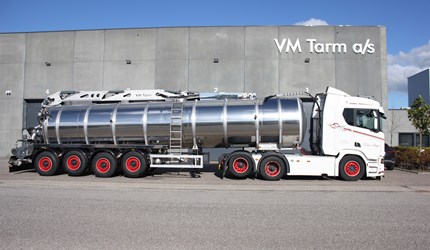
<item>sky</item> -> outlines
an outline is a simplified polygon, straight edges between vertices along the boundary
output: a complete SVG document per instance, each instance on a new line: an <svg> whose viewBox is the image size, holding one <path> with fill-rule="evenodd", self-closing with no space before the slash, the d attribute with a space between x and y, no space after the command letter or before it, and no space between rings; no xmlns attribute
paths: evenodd
<svg viewBox="0 0 430 250"><path fill-rule="evenodd" d="M159 0L155 1L135 0L103 0L0 0L0 33L44 31L101 29L124 28L159 27L206 26L283 25L307 24L322 25L385 26L387 30L387 71L389 102L389 108L398 108L408 106L407 93L407 77L430 67L430 1L424 0L410 0L406 1L394 0L387 1L365 0L356 1L338 0L314 1L262 0L218 0L214 1L198 0Z"/></svg>

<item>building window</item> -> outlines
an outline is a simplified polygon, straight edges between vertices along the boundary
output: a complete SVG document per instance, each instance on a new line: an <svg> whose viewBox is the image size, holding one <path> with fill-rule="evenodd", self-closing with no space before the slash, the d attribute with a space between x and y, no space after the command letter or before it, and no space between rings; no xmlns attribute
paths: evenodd
<svg viewBox="0 0 430 250"><path fill-rule="evenodd" d="M422 146L425 147L429 147L429 135L423 135L422 138ZM419 146L420 141L420 137L419 134L415 134L415 146Z"/></svg>
<svg viewBox="0 0 430 250"><path fill-rule="evenodd" d="M27 99L25 100L24 111L24 117L23 121L24 121L23 127L26 128L34 127L38 125L39 125L37 118L38 112L40 111L41 107L42 99Z"/></svg>
<svg viewBox="0 0 430 250"><path fill-rule="evenodd" d="M399 146L419 146L419 134L417 133L399 133ZM429 147L430 145L430 136L428 135L423 135L422 140L422 146L427 147Z"/></svg>
<svg viewBox="0 0 430 250"><path fill-rule="evenodd" d="M412 133L399 133L399 146L414 146L414 134Z"/></svg>

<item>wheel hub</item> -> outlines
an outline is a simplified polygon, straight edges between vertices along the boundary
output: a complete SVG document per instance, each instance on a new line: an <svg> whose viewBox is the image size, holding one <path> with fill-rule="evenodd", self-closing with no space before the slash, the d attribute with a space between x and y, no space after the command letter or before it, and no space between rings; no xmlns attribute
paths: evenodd
<svg viewBox="0 0 430 250"><path fill-rule="evenodd" d="M266 164L265 169L266 174L272 177L278 176L281 170L281 168L277 162L271 161Z"/></svg>
<svg viewBox="0 0 430 250"><path fill-rule="evenodd" d="M248 170L249 166L249 165L248 161L244 158L238 158L234 160L233 164L233 168L236 172L240 173L244 173Z"/></svg>
<svg viewBox="0 0 430 250"><path fill-rule="evenodd" d="M127 159L125 165L128 171L133 172L135 172L139 170L141 166L141 164L140 160L136 157L132 156Z"/></svg>
<svg viewBox="0 0 430 250"><path fill-rule="evenodd" d="M353 177L358 175L360 171L360 167L358 163L355 161L351 161L347 162L344 169L345 169L345 173L349 176Z"/></svg>

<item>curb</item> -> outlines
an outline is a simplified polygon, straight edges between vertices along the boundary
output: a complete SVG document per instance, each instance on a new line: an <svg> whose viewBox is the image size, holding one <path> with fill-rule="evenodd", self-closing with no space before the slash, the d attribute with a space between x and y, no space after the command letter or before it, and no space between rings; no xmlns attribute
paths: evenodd
<svg viewBox="0 0 430 250"><path fill-rule="evenodd" d="M416 170L410 170L396 167L394 169L399 171L411 173L423 175L427 175L430 174L430 172L429 171L425 172Z"/></svg>

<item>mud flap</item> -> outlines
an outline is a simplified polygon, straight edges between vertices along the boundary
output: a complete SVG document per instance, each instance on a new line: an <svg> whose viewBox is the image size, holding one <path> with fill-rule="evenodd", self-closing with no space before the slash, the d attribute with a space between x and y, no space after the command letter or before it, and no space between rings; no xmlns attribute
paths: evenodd
<svg viewBox="0 0 430 250"><path fill-rule="evenodd" d="M226 155L223 155L219 157L219 161L218 161L219 163L218 168L221 172L221 179L223 179L226 173L227 169L226 159Z"/></svg>

